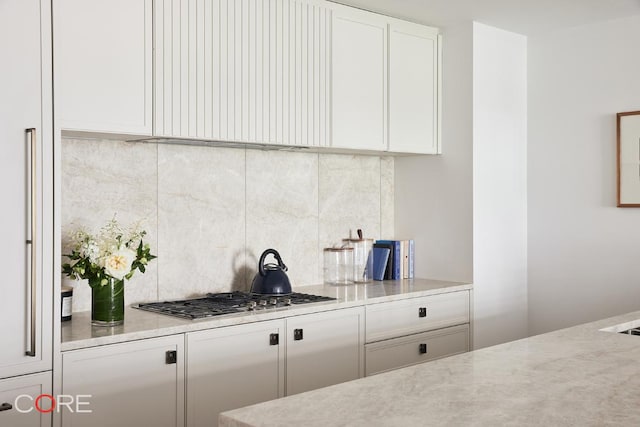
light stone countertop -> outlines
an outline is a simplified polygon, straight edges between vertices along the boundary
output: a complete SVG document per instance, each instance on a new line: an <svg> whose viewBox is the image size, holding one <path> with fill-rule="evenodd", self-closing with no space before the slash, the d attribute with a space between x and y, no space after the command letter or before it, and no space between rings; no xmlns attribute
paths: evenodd
<svg viewBox="0 0 640 427"><path fill-rule="evenodd" d="M193 331L282 318L299 315L416 297L472 289L472 285L467 283L443 281L427 279L406 279L399 281L388 281L346 286L315 285L298 287L293 291L298 292L335 297L335 301L320 302L275 309L227 315L197 320L191 320L148 312L129 307L125 307L125 324L113 327L101 327L91 326L90 312L74 312L71 321L62 322L61 335L61 351L66 351L135 340L176 334Z"/></svg>
<svg viewBox="0 0 640 427"><path fill-rule="evenodd" d="M279 426L552 426L640 426L640 337L606 332L599 329L627 323L617 330L640 324L640 311L434 361L222 413L220 419L220 427Z"/></svg>

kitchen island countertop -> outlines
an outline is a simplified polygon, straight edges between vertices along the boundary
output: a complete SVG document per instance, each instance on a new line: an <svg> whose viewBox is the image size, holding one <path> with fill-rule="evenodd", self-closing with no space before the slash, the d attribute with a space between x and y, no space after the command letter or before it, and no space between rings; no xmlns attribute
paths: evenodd
<svg viewBox="0 0 640 427"><path fill-rule="evenodd" d="M639 311L434 361L222 413L220 419L220 427L276 426L564 426L631 426L640 424L640 337L600 330L620 325L617 331L640 325Z"/></svg>

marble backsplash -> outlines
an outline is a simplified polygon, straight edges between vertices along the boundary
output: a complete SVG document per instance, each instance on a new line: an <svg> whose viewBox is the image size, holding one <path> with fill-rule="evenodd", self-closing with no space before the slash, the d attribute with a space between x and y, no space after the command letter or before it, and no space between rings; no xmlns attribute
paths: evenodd
<svg viewBox="0 0 640 427"><path fill-rule="evenodd" d="M270 247L278 250L289 269L289 275L294 289L322 282L322 249L340 242L361 227L370 238L392 238L394 219L394 162L392 157L269 151L250 149L186 146L89 139L63 139L61 161L63 254L68 252L68 235L79 228L97 230L115 214L122 223L127 224L143 219L148 234L146 240L158 258L152 262L144 275L137 273L126 285L126 303L182 298L232 290L248 290L261 252ZM86 283L72 281L63 276L63 284L74 286L74 311L90 310L90 288Z"/></svg>

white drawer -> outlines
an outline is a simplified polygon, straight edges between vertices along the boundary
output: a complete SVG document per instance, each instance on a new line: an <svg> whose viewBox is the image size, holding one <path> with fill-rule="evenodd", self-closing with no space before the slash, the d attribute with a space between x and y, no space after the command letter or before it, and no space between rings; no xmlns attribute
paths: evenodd
<svg viewBox="0 0 640 427"><path fill-rule="evenodd" d="M467 324L447 328L374 343L365 345L365 375L369 376L378 373L445 357L469 351L469 328Z"/></svg>
<svg viewBox="0 0 640 427"><path fill-rule="evenodd" d="M469 290L448 293L370 305L366 305L366 339L367 343L411 334L465 323L469 323Z"/></svg>
<svg viewBox="0 0 640 427"><path fill-rule="evenodd" d="M7 427L40 427L51 426L51 412L43 413L35 409L35 402L38 397L44 394L50 396L51 390L52 375L50 371L48 372L34 374L0 380L0 426ZM50 398L43 398L39 404L46 410L52 409Z"/></svg>

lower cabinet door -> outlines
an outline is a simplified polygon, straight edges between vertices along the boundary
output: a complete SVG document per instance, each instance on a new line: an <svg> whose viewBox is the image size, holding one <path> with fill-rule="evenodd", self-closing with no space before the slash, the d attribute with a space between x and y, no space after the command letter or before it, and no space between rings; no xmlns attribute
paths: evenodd
<svg viewBox="0 0 640 427"><path fill-rule="evenodd" d="M51 395L51 384L52 380L50 372L47 372L0 380L0 427L43 427L51 425L51 413L57 408L52 405L53 399Z"/></svg>
<svg viewBox="0 0 640 427"><path fill-rule="evenodd" d="M184 335L179 335L149 339L65 352L62 356L63 363L62 382L63 394L80 398L84 401L83 412L62 411L62 427L98 427L129 426L184 427Z"/></svg>
<svg viewBox="0 0 640 427"><path fill-rule="evenodd" d="M458 326L386 340L366 345L366 376L412 365L449 356L469 351L469 324Z"/></svg>
<svg viewBox="0 0 640 427"><path fill-rule="evenodd" d="M331 385L363 377L364 369L363 347L364 341L364 311L363 307L352 308L298 316L287 318L286 377L286 394L290 395Z"/></svg>
<svg viewBox="0 0 640 427"><path fill-rule="evenodd" d="M284 320L275 320L195 332L187 333L187 426L192 427L217 427L218 416L220 412L278 398L284 396Z"/></svg>

